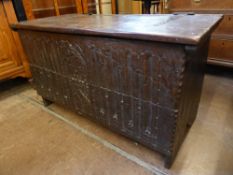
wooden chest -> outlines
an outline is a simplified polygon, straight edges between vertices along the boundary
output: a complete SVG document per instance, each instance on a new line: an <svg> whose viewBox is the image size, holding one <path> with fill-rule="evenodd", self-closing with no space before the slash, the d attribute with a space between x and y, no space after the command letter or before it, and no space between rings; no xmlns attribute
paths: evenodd
<svg viewBox="0 0 233 175"><path fill-rule="evenodd" d="M58 17L53 17L25 22L12 26L19 31L24 47L29 58L34 83L37 91L46 101L50 101L60 104L109 128L161 153L166 157L165 166L170 167L183 140L196 115L200 98L205 65L207 57L209 37L212 29L222 17L220 15L114 15L66 15Z"/></svg>

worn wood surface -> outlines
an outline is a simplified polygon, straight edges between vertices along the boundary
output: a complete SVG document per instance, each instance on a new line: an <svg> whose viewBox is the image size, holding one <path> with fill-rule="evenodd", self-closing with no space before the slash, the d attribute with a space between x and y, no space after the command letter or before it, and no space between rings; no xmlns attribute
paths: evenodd
<svg viewBox="0 0 233 175"><path fill-rule="evenodd" d="M169 168L172 164L190 126L195 119L200 98L205 64L207 55L210 32L217 22L221 19L221 15L197 15L193 16L179 15L135 16L128 15L122 16L108 16L69 15L26 22L14 26L18 29L25 48L30 60L31 69L33 74L33 82L38 92L43 98L46 104L51 101L60 104L109 128L163 154L166 158L165 166ZM197 17L202 17L193 32L197 32L195 36L187 38L185 34L190 33L189 28L178 33L172 33L174 30L178 31L178 24L173 21L187 23L198 22ZM154 18L154 23L147 26L146 30L132 28L139 22ZM160 28L167 28L166 33L158 33ZM124 28L117 29L116 26L124 26ZM58 32L51 32L56 28Z"/></svg>
<svg viewBox="0 0 233 175"><path fill-rule="evenodd" d="M132 39L148 40L153 41L160 41L177 43L190 44L198 44L206 35L210 34L211 30L218 22L221 19L222 15L80 15L73 14L69 15L64 15L60 17L52 17L44 19L33 20L33 21L22 22L13 26L14 28L41 31L49 31L59 33L63 33L80 34L87 35L104 36L121 38Z"/></svg>
<svg viewBox="0 0 233 175"><path fill-rule="evenodd" d="M166 156L166 167L170 167L187 132L187 126L191 126L196 116L201 91L203 74L203 68L207 54L207 42L202 43L199 47L193 46L185 47L182 45L156 43L141 41L136 41L102 38L87 37L87 36L58 35L42 32L38 32L20 31L23 42L30 59L31 68L33 75L33 82L39 94L47 101L52 101L62 105L76 112L80 115L85 116L119 133L135 140L154 150L156 150Z"/></svg>

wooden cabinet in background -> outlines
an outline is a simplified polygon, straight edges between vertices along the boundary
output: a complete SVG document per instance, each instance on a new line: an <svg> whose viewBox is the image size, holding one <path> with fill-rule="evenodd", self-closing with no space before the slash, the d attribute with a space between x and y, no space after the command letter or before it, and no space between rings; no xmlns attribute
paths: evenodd
<svg viewBox="0 0 233 175"><path fill-rule="evenodd" d="M25 11L28 19L40 18L52 16L57 16L61 15L74 13L85 14L91 13L92 14L115 14L117 11L117 5L116 0L39 0L41 1L35 0L22 0Z"/></svg>
<svg viewBox="0 0 233 175"><path fill-rule="evenodd" d="M17 22L17 21L13 6L11 1L7 0L9 1L0 1L0 80L17 77L17 76L26 77L30 77L30 73L28 63L21 44L19 37L17 33L11 30L10 25L8 24Z"/></svg>
<svg viewBox="0 0 233 175"><path fill-rule="evenodd" d="M223 19L219 24L215 31L213 32L210 43L208 61L209 64L214 64L226 66L231 67L233 67L233 0L220 0L222 1L216 0L170 0L169 5L169 11L170 13L179 12L190 12L199 13L220 14L224 14L224 18Z"/></svg>

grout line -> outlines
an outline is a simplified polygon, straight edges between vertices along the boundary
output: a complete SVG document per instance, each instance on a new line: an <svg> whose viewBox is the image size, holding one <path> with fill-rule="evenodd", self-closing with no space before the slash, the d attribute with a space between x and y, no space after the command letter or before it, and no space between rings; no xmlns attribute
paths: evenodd
<svg viewBox="0 0 233 175"><path fill-rule="evenodd" d="M19 96L25 99L35 105L39 107L43 110L47 112L62 121L76 129L85 135L93 139L99 143L100 143L106 147L119 154L129 160L137 164L151 172L155 174L153 175L168 175L167 173L163 172L159 169L151 164L146 162L135 156L131 154L130 154L116 146L102 138L89 131L88 130L83 128L77 124L74 123L67 119L61 115L50 109L44 106L40 103L34 99L21 94L19 95L18 93L18 97Z"/></svg>

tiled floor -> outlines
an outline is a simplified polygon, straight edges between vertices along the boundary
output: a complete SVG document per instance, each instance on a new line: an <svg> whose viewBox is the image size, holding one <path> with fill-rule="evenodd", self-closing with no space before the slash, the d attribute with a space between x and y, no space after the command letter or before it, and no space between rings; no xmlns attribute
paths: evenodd
<svg viewBox="0 0 233 175"><path fill-rule="evenodd" d="M40 174L45 175L115 175L163 174L176 175L233 175L233 78L228 76L218 76L209 74L205 76L204 87L198 114L197 118L183 144L171 169L167 170L163 168L163 158L159 154L148 149L122 136L113 133L106 129L55 104L53 104L47 108L42 106L41 99L31 87L27 83L16 86L9 90L0 92L0 175L36 175Z"/></svg>

